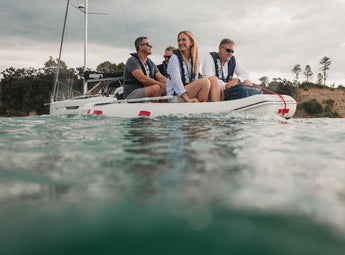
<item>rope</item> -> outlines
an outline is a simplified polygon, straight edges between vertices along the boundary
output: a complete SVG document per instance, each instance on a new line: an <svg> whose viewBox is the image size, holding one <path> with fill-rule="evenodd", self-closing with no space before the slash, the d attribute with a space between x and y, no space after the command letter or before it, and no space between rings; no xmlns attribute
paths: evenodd
<svg viewBox="0 0 345 255"><path fill-rule="evenodd" d="M259 88L260 88L268 92L276 95L280 97L284 103L284 109L279 109L279 112L277 113L282 113L282 117L281 115L282 118L285 114L286 113L287 113L289 109L287 109L287 104L285 100L282 95L281 95L277 93L267 89L258 85L254 84L252 85Z"/></svg>

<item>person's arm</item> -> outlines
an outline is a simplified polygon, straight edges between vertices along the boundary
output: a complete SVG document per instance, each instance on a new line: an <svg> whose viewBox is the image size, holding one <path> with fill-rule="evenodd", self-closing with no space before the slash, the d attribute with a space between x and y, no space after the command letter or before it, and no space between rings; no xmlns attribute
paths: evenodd
<svg viewBox="0 0 345 255"><path fill-rule="evenodd" d="M183 85L180 70L180 64L177 56L175 54L170 58L167 70L167 72L169 76L169 82L168 80L169 88L168 87L167 90L171 87L178 96L180 96L184 93L187 92Z"/></svg>
<svg viewBox="0 0 345 255"><path fill-rule="evenodd" d="M215 76L215 68L213 59L210 54L209 54L203 63L202 68L202 73L203 77L209 78L207 77Z"/></svg>
<svg viewBox="0 0 345 255"><path fill-rule="evenodd" d="M248 79L249 79L249 75L247 71L244 68L240 62L236 59L236 64L234 72L237 77L230 81L225 85L225 88L229 88L238 84L239 83L243 82Z"/></svg>
<svg viewBox="0 0 345 255"><path fill-rule="evenodd" d="M236 85L239 83L243 82L242 81L240 77L238 77L242 70L241 64L240 66L239 63L236 58L236 67L235 65L234 75L238 76L235 78L234 78L225 84L225 89L227 89ZM229 66L225 67L228 68L228 67Z"/></svg>
<svg viewBox="0 0 345 255"><path fill-rule="evenodd" d="M158 81L151 78L145 75L141 69L136 69L131 72L132 74L138 81L146 86L157 85L161 86L165 86L165 82L161 81Z"/></svg>
<svg viewBox="0 0 345 255"><path fill-rule="evenodd" d="M224 88L226 89L234 86L241 82L239 78L235 78L233 79L227 83L225 84Z"/></svg>
<svg viewBox="0 0 345 255"><path fill-rule="evenodd" d="M155 77L156 80L165 84L166 84L167 80L168 79L159 72L156 72Z"/></svg>
<svg viewBox="0 0 345 255"><path fill-rule="evenodd" d="M239 82L244 82L244 81L249 79L249 74L244 68L240 61L239 62L236 58L236 64L235 69L234 71L239 80Z"/></svg>
<svg viewBox="0 0 345 255"><path fill-rule="evenodd" d="M157 85L161 84L161 82L155 80L145 75L142 70L139 61L134 57L132 57L128 59L126 64L126 68L133 78L134 78L138 81L146 86ZM155 70L157 70L158 72L158 70L155 66Z"/></svg>

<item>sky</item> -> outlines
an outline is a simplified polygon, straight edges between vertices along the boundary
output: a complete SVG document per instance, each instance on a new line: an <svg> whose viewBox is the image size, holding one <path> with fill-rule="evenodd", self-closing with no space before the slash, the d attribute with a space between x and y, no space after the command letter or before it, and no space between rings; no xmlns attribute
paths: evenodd
<svg viewBox="0 0 345 255"><path fill-rule="evenodd" d="M291 70L298 63L304 71L305 65L310 65L313 73L313 82L320 71L320 60L327 55L332 61L328 74L327 85L345 85L345 0L247 0L235 1L231 0L195 1L177 0L173 1L163 0L88 0L89 13L106 13L106 15L90 14L88 22L88 43L87 66L93 69L106 60L115 63L126 62L130 53L135 51L134 42L138 36L147 36L153 45L153 54L149 57L158 65L163 59L164 49L168 46L177 46L177 34L183 30L190 30L197 38L201 63L210 51L218 51L219 42L224 38L230 38L236 42L235 55L249 73L252 81L257 82L260 77L267 76L270 81L274 78L284 78L292 81L295 77ZM20 68L41 68L50 56L58 58L64 18L67 0L5 0L0 10L0 73L9 67ZM62 59L70 67L83 67L84 15L78 10L70 5L63 47ZM76 6L83 5L86 0L71 0L70 3ZM301 73L299 82L306 78Z"/></svg>

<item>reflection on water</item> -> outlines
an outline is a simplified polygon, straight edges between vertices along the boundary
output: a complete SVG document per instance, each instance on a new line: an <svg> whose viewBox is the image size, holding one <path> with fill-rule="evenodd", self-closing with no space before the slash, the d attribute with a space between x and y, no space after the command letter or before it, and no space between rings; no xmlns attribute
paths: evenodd
<svg viewBox="0 0 345 255"><path fill-rule="evenodd" d="M159 193L170 194L174 199L178 198L187 203L191 201L207 201L221 194L218 192L223 192L222 186L226 187L229 184L224 182L224 178L229 181L232 175L240 171L243 167L236 160L236 148L232 145L232 141L240 139L236 136L240 129L237 130L235 126L230 126L225 129L218 119L213 119L209 120L199 119L186 121L183 119L163 119L158 120L144 119L136 119L129 122L125 132L124 138L127 142L123 148L126 153L124 160L127 174L131 175L140 196L154 195Z"/></svg>

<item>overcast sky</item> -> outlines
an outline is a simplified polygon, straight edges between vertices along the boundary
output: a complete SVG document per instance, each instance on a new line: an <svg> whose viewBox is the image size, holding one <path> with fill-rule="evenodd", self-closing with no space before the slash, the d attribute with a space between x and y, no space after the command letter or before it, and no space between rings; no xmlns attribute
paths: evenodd
<svg viewBox="0 0 345 255"><path fill-rule="evenodd" d="M134 40L139 36L148 36L153 46L152 60L158 65L163 59L164 50L168 45L177 46L176 37L180 30L191 30L198 40L200 57L202 61L210 51L217 51L220 40L224 38L231 38L237 43L235 55L250 73L252 80L256 82L261 76L267 76L271 79L277 77L293 80L291 69L299 63L304 71L305 65L311 65L315 80L320 68L319 61L325 56L330 57L332 62L327 82L328 86L333 83L345 85L345 0L243 0L239 1L227 0L215 0L211 1L201 0L177 0L173 1L163 0L89 0L89 12L105 12L110 15L89 15L89 28L88 67L95 69L97 65L106 60L115 63L126 62L129 53L134 51ZM0 9L0 72L9 67L21 68L28 67L41 68L50 56L58 57L60 42L67 0L5 0ZM69 10L68 22L62 58L70 68L83 66L83 14L71 6ZM76 6L83 4L85 0L70 0ZM301 75L300 81L305 77Z"/></svg>

